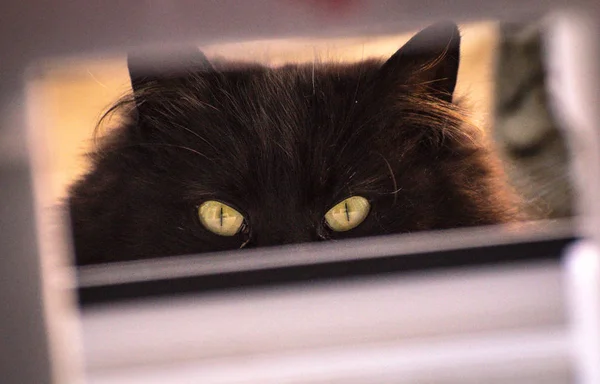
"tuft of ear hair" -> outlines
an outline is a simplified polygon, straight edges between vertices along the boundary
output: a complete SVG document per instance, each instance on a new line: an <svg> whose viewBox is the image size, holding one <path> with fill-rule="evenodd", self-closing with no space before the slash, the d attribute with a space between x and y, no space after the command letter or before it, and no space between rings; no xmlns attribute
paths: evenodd
<svg viewBox="0 0 600 384"><path fill-rule="evenodd" d="M451 102L456 85L460 55L460 33L456 24L451 22L439 22L428 27L416 34L389 59L383 66L381 70L384 81L418 88L420 92L424 92L447 102Z"/></svg>
<svg viewBox="0 0 600 384"><path fill-rule="evenodd" d="M179 47L181 48L156 51L139 51L128 53L127 63L132 86L134 94L142 90L151 82L163 79L173 78L190 72L209 71L213 70L212 65L203 53L196 47Z"/></svg>

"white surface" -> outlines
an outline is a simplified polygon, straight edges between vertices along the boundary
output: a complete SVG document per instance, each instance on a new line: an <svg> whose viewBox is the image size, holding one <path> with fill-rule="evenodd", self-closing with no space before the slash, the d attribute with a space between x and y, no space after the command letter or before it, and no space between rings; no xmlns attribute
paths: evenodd
<svg viewBox="0 0 600 384"><path fill-rule="evenodd" d="M600 383L600 253L592 242L581 242L570 248L566 258L565 278L569 312L569 325L573 346L573 356L577 374L577 384L595 384Z"/></svg>
<svg viewBox="0 0 600 384"><path fill-rule="evenodd" d="M216 360L234 361L252 360L266 354L272 356L300 351L321 350L325 348L355 348L368 344L434 341L471 335L527 329L535 331L548 328L560 329L565 323L560 269L558 265L547 263L480 270L436 273L432 274L369 279L352 282L248 291L164 300L134 302L88 308L83 314L84 341L88 372L92 377L127 370L186 364L212 366ZM442 357L436 364L447 364ZM407 349L401 356L411 356Z"/></svg>
<svg viewBox="0 0 600 384"><path fill-rule="evenodd" d="M375 344L261 355L248 357L230 357L196 362L192 361L139 367L126 367L121 369L92 372L89 382L95 384L205 383L209 384L244 383L278 384L285 383L310 384L338 384L411 383L461 384L498 383L514 384L519 383L570 383L571 375L568 338L562 329L549 328L535 331L515 331L437 340L408 341L394 344Z"/></svg>

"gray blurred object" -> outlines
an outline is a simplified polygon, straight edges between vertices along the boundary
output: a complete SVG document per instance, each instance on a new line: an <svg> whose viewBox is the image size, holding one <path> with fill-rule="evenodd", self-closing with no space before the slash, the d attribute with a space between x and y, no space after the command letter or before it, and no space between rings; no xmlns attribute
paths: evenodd
<svg viewBox="0 0 600 384"><path fill-rule="evenodd" d="M555 218L572 216L572 193L569 164L569 155L566 141L555 120L549 107L546 89L546 69L543 63L543 54L541 34L541 26L537 24L503 23L500 27L500 41L496 67L496 113L493 134L501 152L507 163L507 171L514 186L525 199L527 212L535 218Z"/></svg>

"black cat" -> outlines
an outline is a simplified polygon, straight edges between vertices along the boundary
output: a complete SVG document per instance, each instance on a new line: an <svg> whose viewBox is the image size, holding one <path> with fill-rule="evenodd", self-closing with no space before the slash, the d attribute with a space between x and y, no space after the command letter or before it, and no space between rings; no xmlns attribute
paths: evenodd
<svg viewBox="0 0 600 384"><path fill-rule="evenodd" d="M442 22L420 32L385 62L367 61L351 64L288 65L278 68L232 63L211 64L201 53L186 58L185 68L154 71L130 57L129 66L134 93L113 107L125 116L125 122L112 132L91 156L93 169L71 188L69 201L78 265L281 244L509 222L518 218L518 206L479 130L466 122L459 106L452 102L459 63L460 34L456 25Z"/></svg>

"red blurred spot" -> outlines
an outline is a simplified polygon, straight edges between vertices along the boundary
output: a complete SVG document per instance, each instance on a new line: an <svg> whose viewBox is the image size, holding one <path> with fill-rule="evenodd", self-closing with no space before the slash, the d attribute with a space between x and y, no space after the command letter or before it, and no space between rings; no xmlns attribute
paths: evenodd
<svg viewBox="0 0 600 384"><path fill-rule="evenodd" d="M308 4L315 7L328 12L335 13L339 13L348 11L351 7L358 0L295 0L296 2Z"/></svg>

